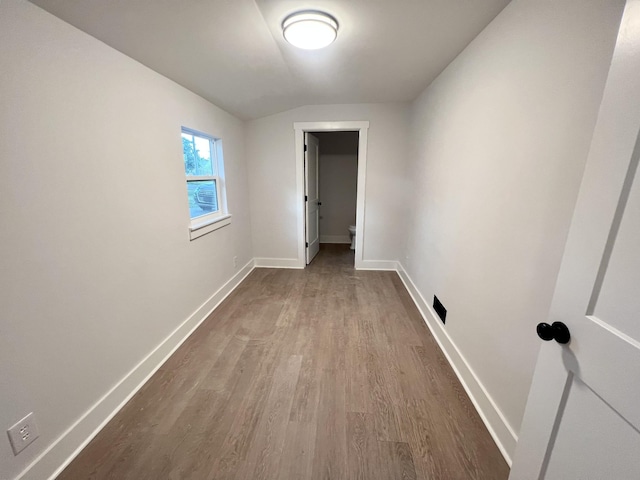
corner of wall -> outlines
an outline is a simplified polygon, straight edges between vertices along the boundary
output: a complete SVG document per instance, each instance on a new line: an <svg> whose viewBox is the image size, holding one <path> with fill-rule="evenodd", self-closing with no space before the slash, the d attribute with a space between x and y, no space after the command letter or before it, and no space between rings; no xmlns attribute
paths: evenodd
<svg viewBox="0 0 640 480"><path fill-rule="evenodd" d="M221 303L255 268L255 262L252 260L243 267L155 348L73 424L64 432L18 476L15 480L28 480L55 479L63 470L124 406L168 359L211 314Z"/></svg>
<svg viewBox="0 0 640 480"><path fill-rule="evenodd" d="M518 438L516 434L497 405L449 335L442 326L435 313L424 298L400 262L398 262L397 272L419 311L431 333L437 342L495 442L510 467Z"/></svg>

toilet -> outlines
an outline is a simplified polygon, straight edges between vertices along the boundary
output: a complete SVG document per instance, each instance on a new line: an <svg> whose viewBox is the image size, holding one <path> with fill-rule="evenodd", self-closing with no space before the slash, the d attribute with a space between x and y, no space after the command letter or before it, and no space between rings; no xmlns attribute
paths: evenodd
<svg viewBox="0 0 640 480"><path fill-rule="evenodd" d="M355 250L355 244L356 226L354 225L350 225L348 228L351 240L351 244L350 249Z"/></svg>

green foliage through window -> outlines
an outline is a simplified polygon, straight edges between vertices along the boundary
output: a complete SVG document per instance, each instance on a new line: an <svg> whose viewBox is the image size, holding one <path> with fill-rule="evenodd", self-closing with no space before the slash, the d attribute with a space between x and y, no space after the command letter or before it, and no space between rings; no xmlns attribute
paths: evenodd
<svg viewBox="0 0 640 480"><path fill-rule="evenodd" d="M213 157L214 153L211 139L184 132L182 134L183 151L185 167L185 172L187 176L192 176L215 175Z"/></svg>

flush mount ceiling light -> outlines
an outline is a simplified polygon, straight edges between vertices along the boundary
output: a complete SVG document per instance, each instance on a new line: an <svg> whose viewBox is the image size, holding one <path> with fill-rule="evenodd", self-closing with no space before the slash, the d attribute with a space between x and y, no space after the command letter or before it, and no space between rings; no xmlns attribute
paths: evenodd
<svg viewBox="0 0 640 480"><path fill-rule="evenodd" d="M285 18L282 24L284 38L291 44L299 48L312 50L326 47L334 41L337 37L338 23L333 17L323 12L317 11L300 11L292 14Z"/></svg>

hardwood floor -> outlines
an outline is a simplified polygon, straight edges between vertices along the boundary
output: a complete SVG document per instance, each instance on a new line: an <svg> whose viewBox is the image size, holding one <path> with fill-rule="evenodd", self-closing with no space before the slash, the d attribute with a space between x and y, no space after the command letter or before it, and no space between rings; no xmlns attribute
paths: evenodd
<svg viewBox="0 0 640 480"><path fill-rule="evenodd" d="M354 271L352 252L344 245L322 245L320 254L306 270L255 269L60 475L59 480L99 479L385 479L507 479L509 469L395 272Z"/></svg>

